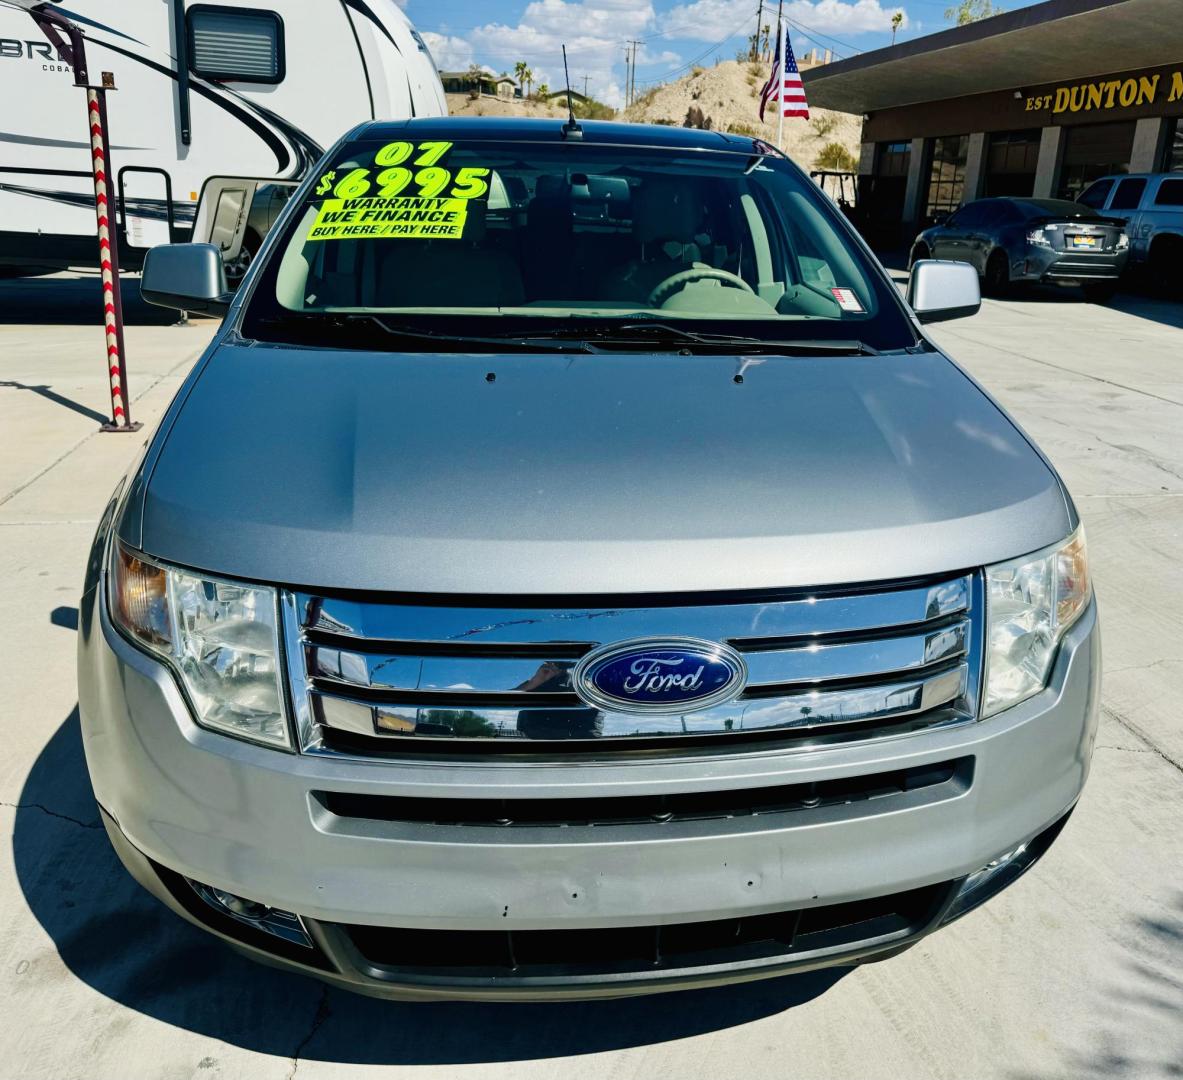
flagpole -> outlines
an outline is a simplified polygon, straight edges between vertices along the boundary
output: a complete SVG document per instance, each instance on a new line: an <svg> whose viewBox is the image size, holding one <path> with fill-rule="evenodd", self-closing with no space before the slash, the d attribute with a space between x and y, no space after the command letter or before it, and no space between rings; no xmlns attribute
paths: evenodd
<svg viewBox="0 0 1183 1080"><path fill-rule="evenodd" d="M785 107L784 88L786 73L786 50L785 46L787 31L787 24L782 21L778 29L779 69L780 85L777 89L776 96L778 107L777 148L783 152L783 134Z"/></svg>

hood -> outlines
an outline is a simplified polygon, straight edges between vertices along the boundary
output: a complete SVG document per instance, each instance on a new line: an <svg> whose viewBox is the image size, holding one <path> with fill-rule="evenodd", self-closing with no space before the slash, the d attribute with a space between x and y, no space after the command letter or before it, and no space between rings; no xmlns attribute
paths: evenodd
<svg viewBox="0 0 1183 1080"><path fill-rule="evenodd" d="M942 573L1009 558L1063 539L1072 528L1064 495L1053 472L991 400L941 354L830 358L553 354L493 356L373 353L225 344L216 349L178 412L146 485L138 535L124 538L163 559L228 576L314 588L472 594L576 594L744 589L836 584Z"/></svg>

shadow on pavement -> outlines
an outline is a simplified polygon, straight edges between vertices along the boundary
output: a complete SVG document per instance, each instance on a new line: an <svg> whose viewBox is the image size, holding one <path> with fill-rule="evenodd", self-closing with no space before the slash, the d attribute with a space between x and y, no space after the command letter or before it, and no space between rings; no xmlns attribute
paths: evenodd
<svg viewBox="0 0 1183 1080"><path fill-rule="evenodd" d="M52 402L96 421L101 424L107 422L108 417L101 413L57 393L48 385L34 385L13 381L0 381L0 389L13 389L30 391Z"/></svg>
<svg viewBox="0 0 1183 1080"><path fill-rule="evenodd" d="M1183 943L1183 893L1178 893L1166 918L1137 918L1133 923L1139 939L1128 949L1133 955L1125 964L1125 977L1117 987L1090 980L1082 981L1080 992L1096 999L1090 1013L1098 1018L1091 1041L1061 1052L1059 1063L1045 1071L1012 1072L1009 1080L1059 1080L1062 1076L1082 1080L1171 1080L1183 1077ZM1089 959L1082 956L1082 973Z"/></svg>
<svg viewBox="0 0 1183 1080"><path fill-rule="evenodd" d="M97 273L87 274L62 273L49 276L0 280L0 325L103 325L103 308L101 282ZM171 325L178 320L179 312L147 304L140 296L138 276L121 275L122 296L125 325Z"/></svg>
<svg viewBox="0 0 1183 1080"><path fill-rule="evenodd" d="M719 989L618 1001L519 1005L402 1003L364 998L245 960L171 913L134 883L119 864L98 818L84 762L76 707L40 754L27 779L16 814L13 845L17 875L28 906L52 940L68 970L92 988L128 1008L208 1037L264 1054L347 1063L436 1065L514 1061L587 1054L679 1039L768 1017L821 995L851 970L844 968Z"/></svg>

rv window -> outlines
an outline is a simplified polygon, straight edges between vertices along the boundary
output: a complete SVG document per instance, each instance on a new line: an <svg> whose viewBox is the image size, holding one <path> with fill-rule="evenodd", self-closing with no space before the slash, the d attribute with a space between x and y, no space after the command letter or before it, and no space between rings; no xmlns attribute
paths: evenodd
<svg viewBox="0 0 1183 1080"><path fill-rule="evenodd" d="M194 74L214 80L254 82L275 84L284 79L284 43L283 24L279 15L270 11L234 8L203 4L191 7L187 12L189 41L190 69Z"/></svg>

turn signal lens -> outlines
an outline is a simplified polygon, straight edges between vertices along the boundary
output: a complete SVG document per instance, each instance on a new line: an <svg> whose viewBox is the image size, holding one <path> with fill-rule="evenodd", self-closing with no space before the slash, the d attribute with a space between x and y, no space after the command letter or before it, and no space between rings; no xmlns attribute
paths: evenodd
<svg viewBox="0 0 1183 1080"><path fill-rule="evenodd" d="M113 597L116 617L123 627L144 643L158 650L167 650L172 640L168 603L168 589L167 572L161 567L142 560L118 545L113 570Z"/></svg>

